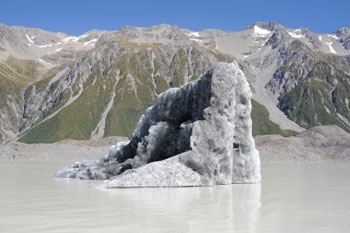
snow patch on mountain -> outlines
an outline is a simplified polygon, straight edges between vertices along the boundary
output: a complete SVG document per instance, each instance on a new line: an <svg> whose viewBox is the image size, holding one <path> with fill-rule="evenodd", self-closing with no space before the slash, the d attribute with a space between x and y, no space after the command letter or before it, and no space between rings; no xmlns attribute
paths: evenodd
<svg viewBox="0 0 350 233"><path fill-rule="evenodd" d="M94 39L93 39L84 43L84 46L95 45L95 43L96 43L98 39L96 38Z"/></svg>
<svg viewBox="0 0 350 233"><path fill-rule="evenodd" d="M39 58L38 60L42 63L47 66L48 65L50 66L54 65L50 63L43 60Z"/></svg>
<svg viewBox="0 0 350 233"><path fill-rule="evenodd" d="M70 36L63 39L63 42L68 43L70 41L77 42L81 39L88 36L89 35L83 34L85 35L82 35L78 37L74 36Z"/></svg>
<svg viewBox="0 0 350 233"><path fill-rule="evenodd" d="M337 36L332 34L328 34L327 36L337 40L340 38L338 37Z"/></svg>
<svg viewBox="0 0 350 233"><path fill-rule="evenodd" d="M252 36L255 37L264 37L268 36L271 32L271 31L264 29L261 28L255 25L254 26L254 32Z"/></svg>
<svg viewBox="0 0 350 233"><path fill-rule="evenodd" d="M191 41L202 42L202 40L193 38L190 39Z"/></svg>
<svg viewBox="0 0 350 233"><path fill-rule="evenodd" d="M36 45L40 48L43 48L55 46L52 44L47 44L45 45Z"/></svg>
<svg viewBox="0 0 350 233"><path fill-rule="evenodd" d="M330 53L337 54L337 53L334 49L332 45L334 43L332 42L325 42L325 43L329 48Z"/></svg>
<svg viewBox="0 0 350 233"><path fill-rule="evenodd" d="M27 35L29 34L26 34L26 38L27 38L29 42L33 44L35 42Z"/></svg>
<svg viewBox="0 0 350 233"><path fill-rule="evenodd" d="M200 37L199 32L190 32L185 34L187 34L187 35L191 36Z"/></svg>
<svg viewBox="0 0 350 233"><path fill-rule="evenodd" d="M299 29L295 29L297 30L289 31L289 30L287 31L290 36L294 38L301 38L305 37L301 32L301 30Z"/></svg>
<svg viewBox="0 0 350 233"><path fill-rule="evenodd" d="M190 36L190 40L192 41L199 42L199 43L204 41L201 39L200 40L200 36L199 32L194 32L190 31L190 32L185 33L189 38Z"/></svg>
<svg viewBox="0 0 350 233"><path fill-rule="evenodd" d="M63 42L67 43L72 40L72 41L76 42L78 39L78 37L67 37L63 39Z"/></svg>

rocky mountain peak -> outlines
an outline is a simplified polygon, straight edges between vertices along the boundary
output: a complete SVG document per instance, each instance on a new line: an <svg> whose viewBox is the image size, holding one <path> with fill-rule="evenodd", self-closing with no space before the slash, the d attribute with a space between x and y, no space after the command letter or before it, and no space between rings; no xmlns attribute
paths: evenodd
<svg viewBox="0 0 350 233"><path fill-rule="evenodd" d="M256 26L269 31L274 31L282 29L280 28L284 28L283 26L275 22L257 22L255 23L251 26L249 27L253 27Z"/></svg>
<svg viewBox="0 0 350 233"><path fill-rule="evenodd" d="M343 45L346 50L350 50L350 28L342 28L334 32L335 36L333 37L336 39Z"/></svg>

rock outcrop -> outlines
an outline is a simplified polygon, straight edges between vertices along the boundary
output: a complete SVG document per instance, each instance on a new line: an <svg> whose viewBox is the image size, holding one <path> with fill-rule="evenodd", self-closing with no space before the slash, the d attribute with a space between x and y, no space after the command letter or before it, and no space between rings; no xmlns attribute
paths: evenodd
<svg viewBox="0 0 350 233"><path fill-rule="evenodd" d="M159 95L155 105L147 109L145 113L140 119L130 139L111 147L109 153L98 162L89 163L81 162L57 172L55 177L77 178L84 179L108 179L103 186L108 187L164 187L187 186L208 186L220 184L243 183L252 183L260 181L260 160L252 135L252 122L250 117L251 107L251 94L248 82L239 68L237 63L218 63L198 80L189 83L180 88L172 88Z"/></svg>

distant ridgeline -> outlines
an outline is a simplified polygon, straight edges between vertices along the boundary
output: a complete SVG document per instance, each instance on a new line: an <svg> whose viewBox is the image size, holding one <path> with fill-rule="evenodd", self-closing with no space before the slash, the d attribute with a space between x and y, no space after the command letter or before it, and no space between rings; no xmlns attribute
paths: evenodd
<svg viewBox="0 0 350 233"><path fill-rule="evenodd" d="M318 35L306 29L290 29L274 23L257 23L239 32L225 32L217 30L207 30L196 32L168 25L160 25L148 28L126 27L119 31L110 32L94 30L77 37L34 29L0 24L0 75L0 142L16 140L27 143L49 143L69 138L81 140L111 136L130 136L140 116L148 107L153 105L158 95L171 87L178 87L199 77L210 67L220 61L230 62L236 59L245 74L253 92L252 110L253 134L280 134L286 136L317 125L335 124L348 131L350 130L350 29L343 28L331 34Z"/></svg>

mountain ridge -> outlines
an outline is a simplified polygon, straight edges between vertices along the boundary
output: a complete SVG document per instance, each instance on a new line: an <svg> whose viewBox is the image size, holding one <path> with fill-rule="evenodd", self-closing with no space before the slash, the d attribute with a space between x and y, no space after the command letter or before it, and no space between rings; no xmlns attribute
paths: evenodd
<svg viewBox="0 0 350 233"><path fill-rule="evenodd" d="M267 117L264 126L270 125L267 129L255 131L263 134L271 133L270 120L280 128L273 131L282 134L284 129L298 131L320 124L335 123L345 129L349 127L350 116L347 91L348 69L350 50L347 46L350 39L350 29L339 29L330 34L316 34L305 28L290 29L274 22L257 22L241 31L233 32L208 29L197 32L179 28L175 25L162 24L147 28L127 26L117 31L108 31L92 30L78 36L65 35L40 38L29 28L17 31L16 38L9 42L7 35L15 32L8 32L13 26L0 25L0 85L10 87L12 92L0 90L0 104L1 121L7 123L0 126L0 141L16 140L20 137L29 138L46 139L46 133L54 134L52 141L62 140L73 135L73 139L87 139L96 135L111 136L128 136L142 111L153 104L155 98L160 92L172 87L176 87L197 78L216 62L237 60L245 73L253 91L253 99L267 109ZM333 79L338 81L337 101L330 98L327 107L333 114L321 113L330 115L331 121L314 120L300 126L302 120L322 112L299 114L296 118L285 110L292 107L296 103L285 101L286 95L279 83L284 83L289 91L296 91L301 82L290 82L293 67L299 67L298 54L304 54L309 61L323 62L335 72L321 76L321 80ZM85 117L80 115L84 111L87 116L84 123L92 121L92 125L79 123L74 132L69 131L72 119ZM295 70L294 79L309 82L300 72L307 72L310 68L307 64ZM47 124L53 120L70 133L58 131L54 133ZM31 68L35 79L29 78L25 75ZM325 84L321 84L314 91L322 91ZM15 83L22 79L28 80L20 85ZM94 99L94 93L100 93L101 98ZM35 130L40 124L41 130ZM306 103L313 100L305 99ZM305 111L301 106L298 110ZM80 105L84 107L77 111ZM86 111L86 105L91 107ZM290 47L293 43L296 48ZM1 29L5 27L7 31Z"/></svg>

